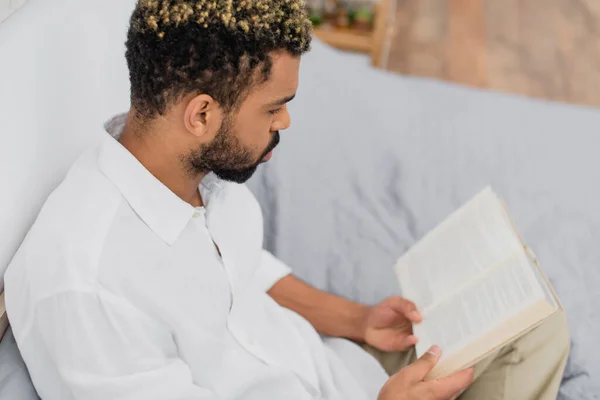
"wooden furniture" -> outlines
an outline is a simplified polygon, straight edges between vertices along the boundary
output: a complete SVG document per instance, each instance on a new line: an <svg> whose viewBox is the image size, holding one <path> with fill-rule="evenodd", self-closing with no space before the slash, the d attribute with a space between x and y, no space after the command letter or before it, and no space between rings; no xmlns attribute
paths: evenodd
<svg viewBox="0 0 600 400"><path fill-rule="evenodd" d="M360 32L348 30L327 29L319 28L315 28L314 31L315 35L324 42L334 47L344 50L367 53L371 53L373 46L373 36L371 32Z"/></svg>
<svg viewBox="0 0 600 400"><path fill-rule="evenodd" d="M5 304L5 296L3 291L0 295L0 340L8 327L8 318L6 313Z"/></svg>
<svg viewBox="0 0 600 400"><path fill-rule="evenodd" d="M476 87L491 89L551 100L596 106L600 106L600 8L599 0L383 0L384 16L377 19L386 33L373 39L373 63L378 67L403 74L435 78Z"/></svg>
<svg viewBox="0 0 600 400"><path fill-rule="evenodd" d="M314 28L314 33L319 39L328 44L339 49L370 54L376 49L375 43L381 43L382 37L378 36L378 29L382 22L382 16L385 16L383 6L387 5L381 1L376 4L375 18L372 31L367 32L348 29L339 29L318 27Z"/></svg>

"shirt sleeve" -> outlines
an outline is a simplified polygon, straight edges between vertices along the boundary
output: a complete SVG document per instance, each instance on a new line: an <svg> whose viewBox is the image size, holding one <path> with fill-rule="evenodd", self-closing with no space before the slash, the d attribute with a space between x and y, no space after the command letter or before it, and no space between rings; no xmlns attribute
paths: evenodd
<svg viewBox="0 0 600 400"><path fill-rule="evenodd" d="M113 295L94 292L60 292L37 303L33 323L41 338L41 346L50 356L65 386L76 400L146 400L150 399L173 400L218 400L215 392L195 385L188 365L178 357L176 346L168 331L125 300Z"/></svg>
<svg viewBox="0 0 600 400"><path fill-rule="evenodd" d="M292 273L291 268L271 254L271 253L262 249L261 262L255 274L255 282L262 290L266 291L270 290L273 285L281 279Z"/></svg>

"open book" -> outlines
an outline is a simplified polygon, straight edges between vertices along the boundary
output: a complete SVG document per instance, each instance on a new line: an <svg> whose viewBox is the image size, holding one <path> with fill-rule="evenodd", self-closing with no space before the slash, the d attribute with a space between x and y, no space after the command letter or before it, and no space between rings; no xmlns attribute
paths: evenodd
<svg viewBox="0 0 600 400"><path fill-rule="evenodd" d="M437 344L444 350L440 361L426 378L432 379L448 375L473 365L496 350L537 326L545 319L562 307L551 286L540 269L535 256L523 243L504 204L490 188L486 188L427 235L398 260L395 269L401 288L403 296L415 302L423 317L423 323L413 325L414 333L420 340L415 349L419 358L432 345Z"/></svg>
<svg viewBox="0 0 600 400"><path fill-rule="evenodd" d="M6 313L5 304L4 292L0 293L0 339L2 338L5 332L8 327L8 318Z"/></svg>

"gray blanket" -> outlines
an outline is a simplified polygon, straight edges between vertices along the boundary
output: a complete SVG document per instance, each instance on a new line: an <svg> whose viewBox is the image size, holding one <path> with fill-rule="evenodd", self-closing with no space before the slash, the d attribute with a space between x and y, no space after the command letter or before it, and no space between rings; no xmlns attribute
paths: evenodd
<svg viewBox="0 0 600 400"><path fill-rule="evenodd" d="M250 183L264 209L268 248L294 268L295 274L320 288L369 304L399 292L392 267L398 257L446 216L489 183L506 201L525 240L536 252L567 310L572 336L572 352L561 391L563 399L600 399L600 352L595 345L600 334L600 193L600 111L477 91L435 82L401 77L371 69L361 58L339 53L317 42L303 62L298 97L290 106L293 127L282 134L282 143L271 160Z"/></svg>

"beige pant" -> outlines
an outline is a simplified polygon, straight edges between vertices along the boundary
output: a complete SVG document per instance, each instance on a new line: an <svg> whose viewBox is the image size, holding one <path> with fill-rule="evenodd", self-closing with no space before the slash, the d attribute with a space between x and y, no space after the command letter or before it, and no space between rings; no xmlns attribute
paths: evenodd
<svg viewBox="0 0 600 400"><path fill-rule="evenodd" d="M559 312L549 318L538 327L490 356L477 364L475 372L475 382L458 398L462 400L555 400L567 360L570 346L570 342L567 324L564 312ZM373 348L367 345L362 346L379 361L387 372L392 375L415 360L415 353L414 348L407 352L393 353L386 353Z"/></svg>

